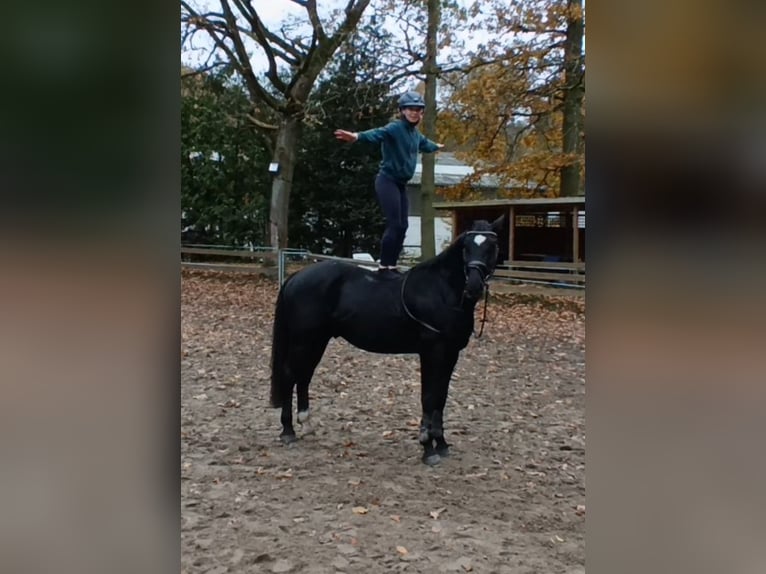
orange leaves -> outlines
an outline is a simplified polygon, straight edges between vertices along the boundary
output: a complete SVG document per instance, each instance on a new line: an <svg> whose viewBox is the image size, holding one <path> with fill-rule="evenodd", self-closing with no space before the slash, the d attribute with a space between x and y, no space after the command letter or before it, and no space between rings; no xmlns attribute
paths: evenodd
<svg viewBox="0 0 766 574"><path fill-rule="evenodd" d="M445 110L439 117L439 132L441 140L449 142L464 153L462 160L503 180L520 182L517 190L500 188L500 196L523 197L522 189L545 187L558 196L560 182L559 171L574 161L563 153L563 113L561 103L570 91L565 81L563 44L566 30L571 21L582 17L582 8L565 0L534 0L530 2L487 0L476 13L475 32L481 31L488 40L475 52L470 71L450 77L450 84L454 87ZM466 199L466 185L452 193L447 199ZM576 162L583 165L583 153L577 153Z"/></svg>

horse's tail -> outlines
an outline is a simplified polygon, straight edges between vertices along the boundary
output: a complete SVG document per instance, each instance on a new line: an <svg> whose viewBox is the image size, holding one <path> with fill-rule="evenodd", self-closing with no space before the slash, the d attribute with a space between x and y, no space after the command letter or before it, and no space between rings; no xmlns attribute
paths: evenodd
<svg viewBox="0 0 766 574"><path fill-rule="evenodd" d="M286 314L284 295L285 283L280 290L277 299L273 327L271 363L271 383L270 402L272 407L281 408L292 392L292 387L287 371L288 331L288 318Z"/></svg>

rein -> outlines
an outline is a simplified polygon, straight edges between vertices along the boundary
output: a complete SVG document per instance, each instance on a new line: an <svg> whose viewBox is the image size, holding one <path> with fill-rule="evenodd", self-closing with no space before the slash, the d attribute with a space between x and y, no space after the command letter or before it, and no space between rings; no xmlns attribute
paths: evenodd
<svg viewBox="0 0 766 574"><path fill-rule="evenodd" d="M400 296L402 305L405 311L410 318L421 325L438 334L442 334L439 330L427 323L417 318L411 313L406 304L404 294L405 287L407 280L410 277L408 272L403 279L402 284Z"/></svg>
<svg viewBox="0 0 766 574"><path fill-rule="evenodd" d="M489 289L489 285L486 283L485 288L484 304L483 315L481 319L481 327L477 336L474 330L475 338L481 338L486 320Z"/></svg>
<svg viewBox="0 0 766 574"><path fill-rule="evenodd" d="M484 285L484 305L483 314L481 320L481 328L477 335L474 329L474 334L476 338L480 338L483 334L484 326L486 322L489 288L489 284L488 282L491 277L492 273L487 273L486 275L482 274L483 276L482 281ZM467 281L467 269L475 268L476 270L487 269L483 263L479 261L471 261L466 264L464 271L466 275L466 283ZM465 290L461 299L461 306L465 296Z"/></svg>
<svg viewBox="0 0 766 574"><path fill-rule="evenodd" d="M480 338L482 335L486 321L488 301L489 291L489 284L488 282L491 277L492 273L490 272L483 276L482 281L484 285L484 307L482 317L480 322L481 326L478 335L474 332L475 338ZM469 261L466 265L464 269L474 268L487 270L486 265L480 261ZM497 233L490 231L475 231L471 230L466 232L468 235L475 234L490 234L497 237ZM466 271L466 281L468 280Z"/></svg>

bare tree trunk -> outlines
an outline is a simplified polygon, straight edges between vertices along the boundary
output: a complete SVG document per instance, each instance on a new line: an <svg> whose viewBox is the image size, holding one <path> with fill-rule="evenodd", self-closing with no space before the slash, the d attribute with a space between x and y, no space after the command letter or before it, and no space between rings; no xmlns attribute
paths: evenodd
<svg viewBox="0 0 766 574"><path fill-rule="evenodd" d="M424 99L426 104L426 111L423 123L423 134L434 142L436 139L436 100L437 76L438 70L436 61L437 53L437 34L440 18L440 0L427 0L428 19L426 49L426 56L424 68L426 74ZM435 256L434 217L433 203L435 195L435 155L430 153L422 155L421 200L421 258L424 260Z"/></svg>
<svg viewBox="0 0 766 574"><path fill-rule="evenodd" d="M582 107L584 92L583 80L582 45L584 30L584 21L582 15L582 0L569 0L570 16L568 17L565 44L563 122L562 128L563 132L562 151L566 154L576 154L581 157L583 146L582 129L583 131ZM562 168L560 174L560 196L572 196L581 195L581 158Z"/></svg>
<svg viewBox="0 0 766 574"><path fill-rule="evenodd" d="M278 172L273 180L270 207L270 243L272 247L284 248L288 247L288 217L289 201L296 159L297 144L301 133L302 123L300 115L292 115L284 118L280 126L277 138L273 160L278 166Z"/></svg>

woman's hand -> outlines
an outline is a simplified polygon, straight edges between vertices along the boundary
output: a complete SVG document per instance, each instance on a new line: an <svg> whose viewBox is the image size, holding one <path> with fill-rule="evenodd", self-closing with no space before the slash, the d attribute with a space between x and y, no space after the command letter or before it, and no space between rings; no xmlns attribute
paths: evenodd
<svg viewBox="0 0 766 574"><path fill-rule="evenodd" d="M340 140L346 142L353 142L357 141L358 137L358 133L337 129L334 133L335 137Z"/></svg>

